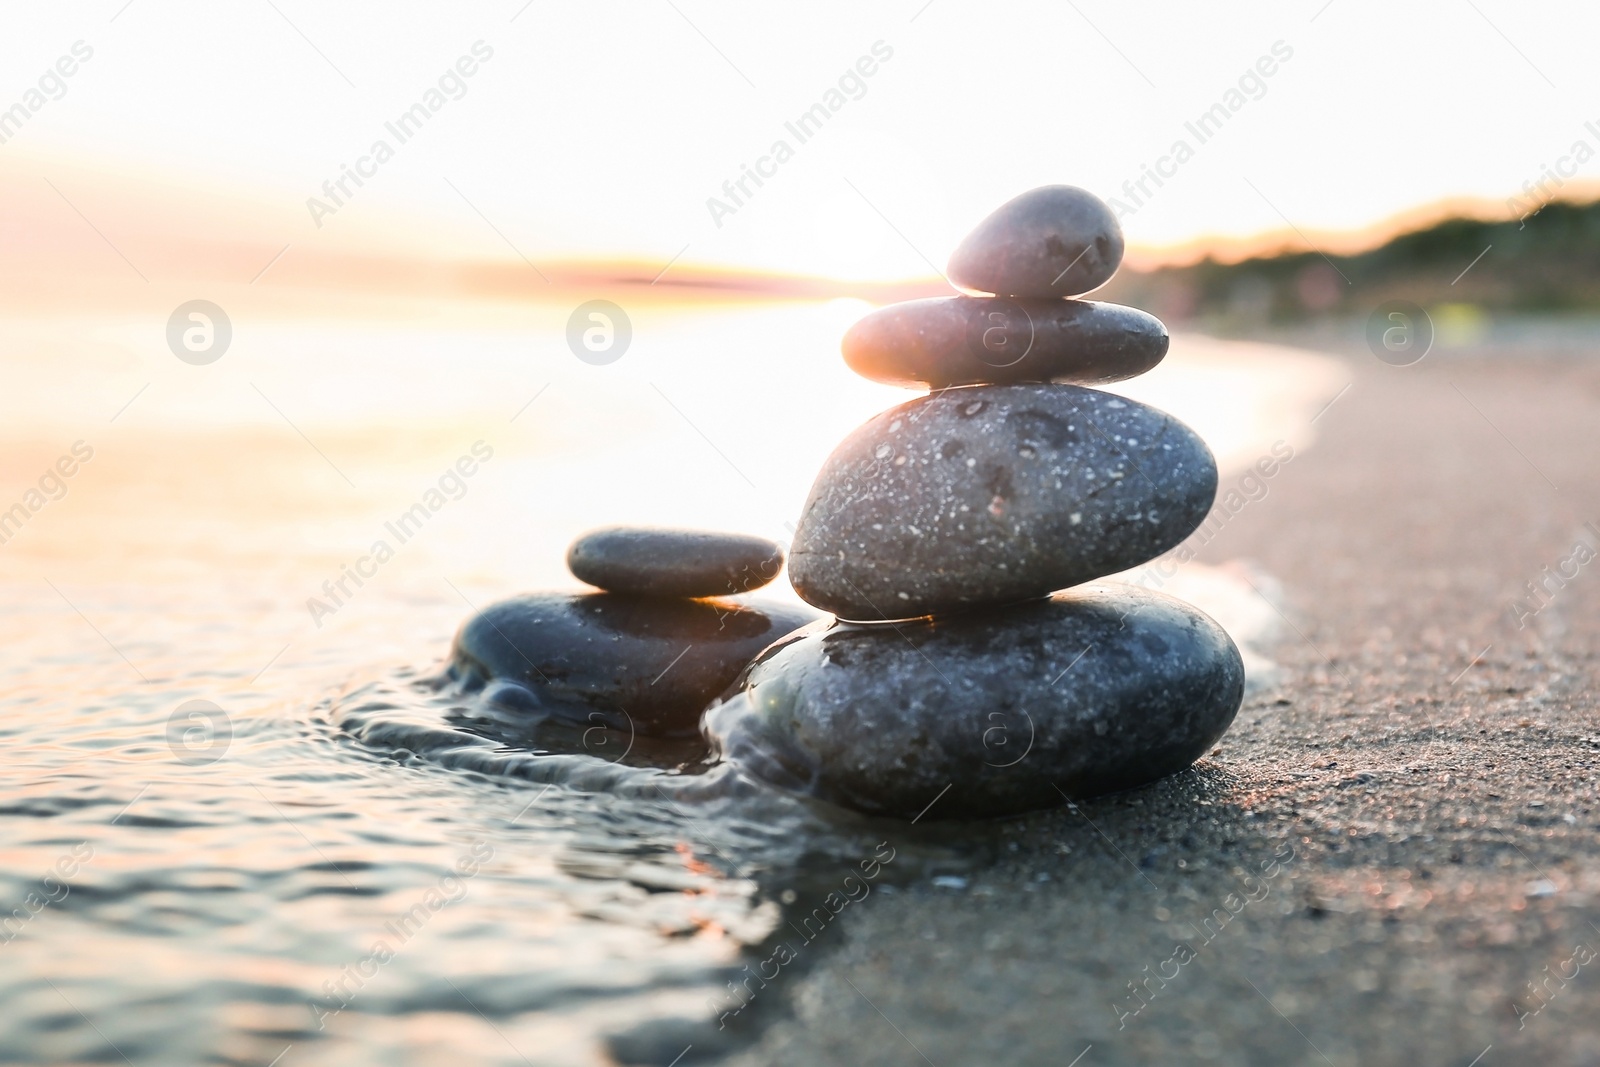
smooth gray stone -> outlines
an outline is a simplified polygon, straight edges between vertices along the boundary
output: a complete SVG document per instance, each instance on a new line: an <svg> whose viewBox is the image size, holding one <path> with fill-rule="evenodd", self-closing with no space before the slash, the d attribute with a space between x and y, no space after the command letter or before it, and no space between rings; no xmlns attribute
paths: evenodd
<svg viewBox="0 0 1600 1067"><path fill-rule="evenodd" d="M1072 296L1093 291L1111 278L1121 263L1125 242L1118 221L1109 206L1089 192L1073 186L1055 185L1038 187L1007 202L982 221L960 244L949 261L948 276L952 283L964 289L1003 296L1044 298Z"/></svg>
<svg viewBox="0 0 1600 1067"><path fill-rule="evenodd" d="M580 580L611 592L651 596L695 598L734 595L767 585L783 567L782 547L766 538L713 531L619 526L592 531L577 539L569 548L567 560L571 573Z"/></svg>
<svg viewBox="0 0 1600 1067"><path fill-rule="evenodd" d="M801 598L846 620L881 621L1040 596L1141 564L1178 544L1202 522L1214 500L1218 475L1210 451L1193 431L1165 412L1108 393L1067 385L998 385L948 389L887 410L858 428L832 452L812 488L791 547L788 576Z"/></svg>
<svg viewBox="0 0 1600 1067"><path fill-rule="evenodd" d="M1098 384L1130 378L1154 368L1167 353L1170 337L1158 318L1123 305L1088 301L1038 300L964 296L910 301L881 308L858 321L846 332L841 345L846 364L863 377L897 386L937 388L965 384L1035 382Z"/></svg>
<svg viewBox="0 0 1600 1067"><path fill-rule="evenodd" d="M907 818L958 819L1018 813L1143 784L1184 769L1210 749L1229 727L1243 699L1244 672L1238 651L1226 633L1200 610L1163 594L1106 584L1027 603L892 626L839 623L814 625L767 650L748 672L742 692L706 712L705 734L721 755L758 779L867 813Z"/></svg>
<svg viewBox="0 0 1600 1067"><path fill-rule="evenodd" d="M523 594L491 605L466 621L454 639L448 676L472 692L494 682L497 701L522 711L649 736L693 735L703 709L728 688L751 661L769 644L820 617L807 607L758 601L690 600L599 593L587 594Z"/></svg>

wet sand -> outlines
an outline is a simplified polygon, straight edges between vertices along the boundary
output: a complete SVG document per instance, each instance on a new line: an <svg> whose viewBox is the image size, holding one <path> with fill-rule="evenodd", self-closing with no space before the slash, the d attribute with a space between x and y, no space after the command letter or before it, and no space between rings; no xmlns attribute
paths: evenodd
<svg viewBox="0 0 1600 1067"><path fill-rule="evenodd" d="M1202 562L1248 561L1284 616L1273 655L1283 669L1277 686L1251 695L1219 750L1193 770L1154 787L979 829L924 824L896 830L907 840L950 843L961 873L937 885L925 876L851 906L798 967L776 978L731 1065L1332 1064L1575 1065L1600 1063L1600 560L1542 603L1523 584L1563 565L1600 511L1600 361L1523 352L1499 359L1436 354L1412 368L1387 367L1356 345L1344 354L1351 385L1317 420L1318 442L1285 469L1203 549ZM688 1029L686 1063L716 1048L715 1034Z"/></svg>

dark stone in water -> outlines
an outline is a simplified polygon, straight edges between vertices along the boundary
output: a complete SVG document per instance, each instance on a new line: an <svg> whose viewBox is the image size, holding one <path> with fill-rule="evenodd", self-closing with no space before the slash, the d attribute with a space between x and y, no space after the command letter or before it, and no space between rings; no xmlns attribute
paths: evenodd
<svg viewBox="0 0 1600 1067"><path fill-rule="evenodd" d="M708 739L724 758L772 784L871 814L948 819L1006 815L1141 785L1181 770L1203 755L1227 730L1242 700L1244 677L1239 653L1223 629L1197 609L1163 594L1106 584L1019 605L897 625L817 624L769 649L750 669L741 693L710 710L704 719Z"/></svg>
<svg viewBox="0 0 1600 1067"><path fill-rule="evenodd" d="M1104 392L1064 384L958 387L909 402L875 416L834 449L810 493L790 551L789 576L800 597L847 620L878 621L1040 596L1135 566L1177 545L1202 522L1213 502L1217 483L1216 465L1204 442L1178 420L1154 408Z"/></svg>
<svg viewBox="0 0 1600 1067"><path fill-rule="evenodd" d="M567 560L570 571L581 580L611 592L666 597L697 598L734 595L767 585L783 567L782 547L766 538L721 532L641 527L612 527L593 531L577 539L569 548Z"/></svg>
<svg viewBox="0 0 1600 1067"><path fill-rule="evenodd" d="M1053 185L1033 189L1007 202L982 221L960 244L949 261L948 276L952 283L964 289L1003 296L1049 298L1079 295L1099 287L1111 278L1123 259L1124 239L1118 222L1110 207L1091 193L1073 186Z"/></svg>
<svg viewBox="0 0 1600 1067"><path fill-rule="evenodd" d="M847 365L864 377L897 386L941 388L949 385L1051 381L1093 385L1130 378L1154 368L1168 351L1169 335L1159 319L1136 309L1110 303L1062 300L1019 300L984 297L948 297L897 303L871 313L852 326L840 345Z"/></svg>
<svg viewBox="0 0 1600 1067"><path fill-rule="evenodd" d="M472 691L493 682L496 700L509 709L647 736L681 736L695 733L702 710L730 687L744 667L768 645L820 616L809 608L760 601L682 600L619 594L526 594L493 604L466 621L454 639L448 675Z"/></svg>

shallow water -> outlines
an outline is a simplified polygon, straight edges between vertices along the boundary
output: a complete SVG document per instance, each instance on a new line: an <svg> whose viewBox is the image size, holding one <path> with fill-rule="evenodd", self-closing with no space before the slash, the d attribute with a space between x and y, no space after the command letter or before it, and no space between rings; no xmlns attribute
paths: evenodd
<svg viewBox="0 0 1600 1067"><path fill-rule="evenodd" d="M0 323L1 509L20 499L79 440L94 453L0 550L4 765L0 791L0 987L0 1060L15 1062L371 1064L667 1062L693 1044L685 1063L718 1049L718 1021L779 930L837 892L866 894L984 861L982 828L876 823L769 791L675 749L604 731L541 739L499 713L428 686L456 625L477 606L520 589L572 586L560 562L566 541L589 525L634 521L732 527L783 538L826 451L855 424L908 394L852 379L835 355L838 335L862 307L839 303L705 312L637 308L634 348L609 368L579 364L560 340L567 309L464 312L398 325L235 320L235 349L209 368L180 364L162 347L160 318ZM1189 420L1219 454L1225 486L1279 438L1309 447L1311 416L1344 384L1333 365L1312 356L1180 338L1167 365L1124 390ZM1270 575L1190 565L1154 580L1212 612L1250 652L1273 628ZM402 541L389 525L436 489L442 504ZM382 539L393 551L358 585L344 576ZM491 451L470 476L446 477L478 441ZM781 1007L781 994L760 995L738 1025Z"/></svg>

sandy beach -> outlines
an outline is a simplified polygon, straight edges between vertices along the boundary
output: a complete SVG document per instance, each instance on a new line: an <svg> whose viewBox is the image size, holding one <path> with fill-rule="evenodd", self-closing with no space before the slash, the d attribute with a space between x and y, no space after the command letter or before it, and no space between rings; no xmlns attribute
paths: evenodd
<svg viewBox="0 0 1600 1067"><path fill-rule="evenodd" d="M953 874L854 906L804 972L781 978L783 1009L770 1010L752 1044L725 1061L747 1067L793 1064L1335 1064L1578 1065L1599 1062L1600 865L1591 846L1599 823L1600 710L1596 696L1600 598L1586 566L1531 617L1513 610L1547 566L1554 572L1600 513L1600 364L1527 351L1513 359L1437 354L1410 368L1384 366L1355 343L1342 355L1352 384L1316 421L1320 439L1200 553L1204 562L1251 561L1283 611L1274 652L1282 683L1249 699L1218 751L1192 771L1145 789L988 827L898 830L952 847Z"/></svg>

